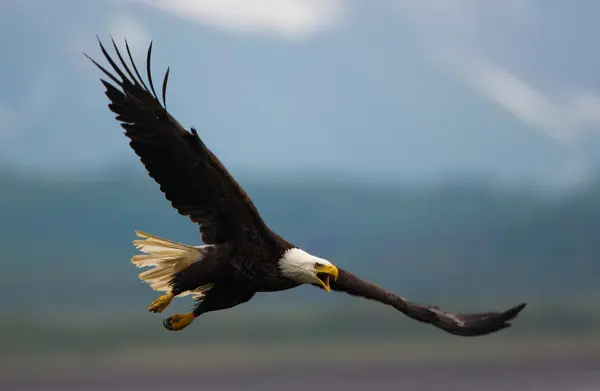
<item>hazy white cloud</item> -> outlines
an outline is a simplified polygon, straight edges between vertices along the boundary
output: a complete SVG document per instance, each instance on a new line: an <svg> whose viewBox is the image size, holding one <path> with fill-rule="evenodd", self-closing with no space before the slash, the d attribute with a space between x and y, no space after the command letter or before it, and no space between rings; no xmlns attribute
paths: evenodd
<svg viewBox="0 0 600 391"><path fill-rule="evenodd" d="M530 126L546 133L557 140L568 141L575 139L581 132L600 129L600 99L591 93L581 90L564 91L561 95L544 93L511 71L491 62L464 51L459 51L454 56L438 57L441 61L482 95L496 103L502 108Z"/></svg>
<svg viewBox="0 0 600 391"><path fill-rule="evenodd" d="M468 29L473 26L485 27L487 24L485 19L496 18L511 23L525 23L535 17L534 3L530 0L505 0L501 1L493 0L396 0L399 10L413 20L417 18L426 21L436 20L438 27L433 29L446 29L451 26L455 29Z"/></svg>
<svg viewBox="0 0 600 391"><path fill-rule="evenodd" d="M399 0L401 15L421 34L426 51L436 63L452 71L480 93L531 127L542 131L551 137L564 141L576 139L581 133L590 130L600 130L600 99L592 93L574 86L567 90L545 91L542 86L535 86L516 70L509 70L501 51L494 50L494 43L510 41L510 45L520 45L519 39L513 39L520 29L537 18L535 4L533 0L507 0L500 2L492 0Z"/></svg>
<svg viewBox="0 0 600 391"><path fill-rule="evenodd" d="M137 19L125 14L118 14L110 17L108 21L108 30L115 40L119 43L126 37L132 52L139 51L145 52L146 51L151 39L150 34L142 23Z"/></svg>
<svg viewBox="0 0 600 391"><path fill-rule="evenodd" d="M180 18L205 24L221 29L241 33L275 34L290 39L298 39L307 37L332 27L340 21L344 12L344 0L133 0L172 14Z"/></svg>

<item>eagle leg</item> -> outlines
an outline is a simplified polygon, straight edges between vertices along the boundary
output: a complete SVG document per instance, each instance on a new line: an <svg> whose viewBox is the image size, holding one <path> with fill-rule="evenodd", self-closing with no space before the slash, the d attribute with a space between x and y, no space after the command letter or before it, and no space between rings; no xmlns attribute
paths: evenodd
<svg viewBox="0 0 600 391"><path fill-rule="evenodd" d="M256 294L253 290L242 288L234 281L223 280L215 284L213 288L206 292L198 302L192 312L185 314L175 314L163 320L163 325L167 330L178 331L183 329L188 326L199 316L205 313L227 309L237 306L250 300ZM172 297L177 296L171 293Z"/></svg>
<svg viewBox="0 0 600 391"><path fill-rule="evenodd" d="M218 311L232 308L247 302L255 295L254 291L230 282L222 282L215 285L196 305L192 313L197 317L208 312Z"/></svg>
<svg viewBox="0 0 600 391"><path fill-rule="evenodd" d="M159 297L148 307L148 311L156 313L161 313L171 302L175 296L172 292L171 292Z"/></svg>
<svg viewBox="0 0 600 391"><path fill-rule="evenodd" d="M167 330L174 331L178 331L183 329L191 324L195 318L194 312L192 312L185 314L174 314L167 318L163 321L163 325Z"/></svg>

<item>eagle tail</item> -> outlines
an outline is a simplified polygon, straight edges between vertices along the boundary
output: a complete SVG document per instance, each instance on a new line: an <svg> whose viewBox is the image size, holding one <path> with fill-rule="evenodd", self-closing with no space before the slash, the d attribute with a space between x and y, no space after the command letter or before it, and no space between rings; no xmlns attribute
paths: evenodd
<svg viewBox="0 0 600 391"><path fill-rule="evenodd" d="M136 230L137 236L143 239L133 240L133 245L139 250L145 253L136 255L131 258L131 262L138 268L145 267L150 267L152 268L139 274L139 278L148 284L153 290L166 292L170 291L169 283L175 274L187 268L194 263L203 260L210 245L200 246L193 246L187 245L161 238ZM202 286L193 291L184 292L178 296L185 296L191 294L201 297L211 286Z"/></svg>

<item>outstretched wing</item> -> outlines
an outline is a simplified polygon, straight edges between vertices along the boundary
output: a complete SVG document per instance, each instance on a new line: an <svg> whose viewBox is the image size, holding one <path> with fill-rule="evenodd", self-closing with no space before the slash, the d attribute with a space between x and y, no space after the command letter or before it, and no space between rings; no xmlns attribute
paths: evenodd
<svg viewBox="0 0 600 391"><path fill-rule="evenodd" d="M150 89L146 86L135 65L127 41L125 41L128 56L135 73L135 76L124 60L114 41L112 42L122 68L113 60L98 38L102 52L117 76L107 70L89 56L84 53L114 84L104 79L101 80L106 89L106 94L110 100L109 109L116 114L116 118L125 130L125 134L130 140L129 144L138 156L150 175L160 186L161 191L179 213L187 216L194 222L199 224L203 242L207 244L215 244L229 241L238 234L248 230L264 233L268 230L252 201L213 153L206 146L193 127L189 133L166 109L165 99L169 68L165 74L162 87L162 104L155 93L150 67L152 44L148 47L146 69Z"/></svg>
<svg viewBox="0 0 600 391"><path fill-rule="evenodd" d="M413 303L388 291L339 268L339 275L337 281L331 283L332 290L338 291L376 301L392 306L411 318L421 322L430 324L449 333L460 336L478 336L492 333L511 326L509 322L517 316L527 304L523 303L503 312L493 312L470 314L463 314L448 312L432 306Z"/></svg>

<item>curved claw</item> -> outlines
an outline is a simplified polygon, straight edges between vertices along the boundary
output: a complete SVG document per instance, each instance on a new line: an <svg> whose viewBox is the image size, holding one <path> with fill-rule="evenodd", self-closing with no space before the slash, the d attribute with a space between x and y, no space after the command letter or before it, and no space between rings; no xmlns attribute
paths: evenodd
<svg viewBox="0 0 600 391"><path fill-rule="evenodd" d="M183 329L191 324L195 318L193 313L189 313L187 314L175 314L163 320L163 325L167 330L174 331L178 331Z"/></svg>
<svg viewBox="0 0 600 391"><path fill-rule="evenodd" d="M171 319L170 317L163 319L163 326L168 330L174 331L171 325Z"/></svg>

